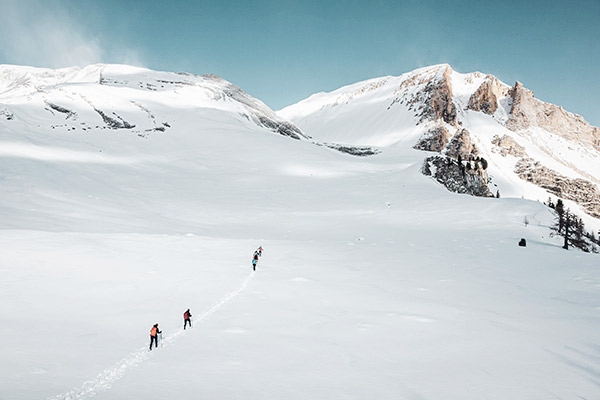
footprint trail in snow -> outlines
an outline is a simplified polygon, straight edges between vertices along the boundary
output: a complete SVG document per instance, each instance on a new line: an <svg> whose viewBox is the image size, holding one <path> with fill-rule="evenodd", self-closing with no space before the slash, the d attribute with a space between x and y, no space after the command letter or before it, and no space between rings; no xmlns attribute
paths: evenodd
<svg viewBox="0 0 600 400"><path fill-rule="evenodd" d="M144 346L130 354L101 373L95 378L86 382L80 387L61 395L51 397L47 400L77 400L90 398L96 395L100 391L110 389L113 383L119 379L130 369L135 367L150 357L152 353L148 351L148 347ZM209 309L193 320L195 324L199 323L208 318L222 306L245 290L256 273L252 271L249 275L238 289L226 295ZM164 337L162 341L162 346L168 346L174 343L185 331L181 328L176 331Z"/></svg>

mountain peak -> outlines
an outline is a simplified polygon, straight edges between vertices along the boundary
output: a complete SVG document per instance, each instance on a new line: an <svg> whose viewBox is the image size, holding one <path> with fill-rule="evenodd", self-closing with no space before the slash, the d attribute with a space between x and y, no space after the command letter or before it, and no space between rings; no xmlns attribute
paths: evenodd
<svg viewBox="0 0 600 400"><path fill-rule="evenodd" d="M494 176L514 175L516 179L502 185L509 195L520 196L524 190L535 194L536 198L543 198L550 194L572 200L591 216L600 216L598 164L600 157L600 130L589 125L582 117L568 112L558 106L540 101L519 81L511 87L492 75L476 72L464 74L456 72L447 63L417 69L397 77L382 77L349 85L329 93L318 94L280 111L280 115L290 119L309 135L319 140L356 145L366 145L390 148L406 146L441 154L431 159L424 168L432 176L436 176L435 170L445 176L461 177L460 159L475 163L480 167L470 170L468 184L458 182L448 183L451 190L488 196L492 193L487 186ZM507 165L502 157L514 157L512 170L498 170L496 165ZM529 180L538 187L534 189L523 189L521 180ZM551 185L552 181L561 181L560 185ZM492 174L487 175L488 164Z"/></svg>

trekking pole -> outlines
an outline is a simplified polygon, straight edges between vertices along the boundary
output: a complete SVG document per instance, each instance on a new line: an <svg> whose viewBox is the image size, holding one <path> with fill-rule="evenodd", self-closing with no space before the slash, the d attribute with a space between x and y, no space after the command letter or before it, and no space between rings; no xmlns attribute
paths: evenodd
<svg viewBox="0 0 600 400"><path fill-rule="evenodd" d="M160 345L161 349L163 346L163 342L162 333L159 334Z"/></svg>

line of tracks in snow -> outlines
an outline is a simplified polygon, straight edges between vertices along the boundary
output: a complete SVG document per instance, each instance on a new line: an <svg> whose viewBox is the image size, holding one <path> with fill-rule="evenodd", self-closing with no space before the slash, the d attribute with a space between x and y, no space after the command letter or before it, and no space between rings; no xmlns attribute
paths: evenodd
<svg viewBox="0 0 600 400"><path fill-rule="evenodd" d="M95 378L84 382L82 386L74 389L67 393L51 397L47 400L78 400L90 398L96 395L97 393L111 388L112 384L125 375L127 371L137 366L151 357L152 353L151 354L145 346L127 355L127 356L99 374ZM217 311L221 307L233 298L237 296L245 290L255 275L255 272L251 272L238 289L227 294L223 297L209 309L196 318L194 322L196 324L205 320ZM176 340L184 334L185 330L181 328L176 331L166 336L162 339L163 346L169 346L175 343Z"/></svg>

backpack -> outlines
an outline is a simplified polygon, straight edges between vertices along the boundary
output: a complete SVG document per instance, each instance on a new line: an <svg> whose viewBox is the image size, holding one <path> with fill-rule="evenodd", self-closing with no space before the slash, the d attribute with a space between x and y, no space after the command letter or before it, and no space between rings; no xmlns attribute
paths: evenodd
<svg viewBox="0 0 600 400"><path fill-rule="evenodd" d="M152 336L156 336L157 329L156 327L152 327L151 332L150 330L150 335Z"/></svg>
<svg viewBox="0 0 600 400"><path fill-rule="evenodd" d="M184 313L184 319L189 319L189 315L187 311Z"/></svg>

